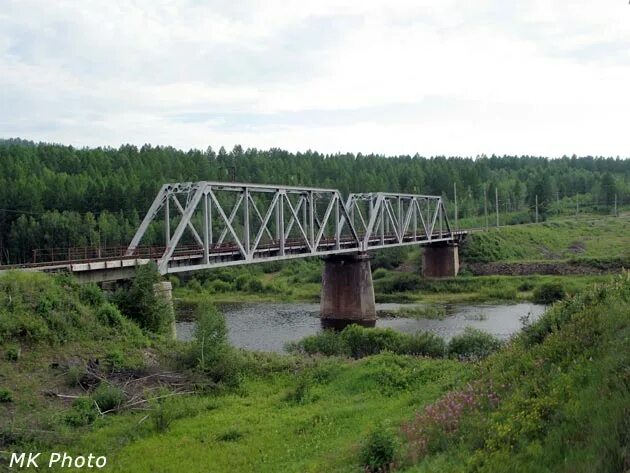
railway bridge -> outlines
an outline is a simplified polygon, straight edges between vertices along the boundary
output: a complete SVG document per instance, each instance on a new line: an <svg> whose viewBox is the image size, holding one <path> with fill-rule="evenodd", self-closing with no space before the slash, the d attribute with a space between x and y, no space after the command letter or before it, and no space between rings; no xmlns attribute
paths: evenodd
<svg viewBox="0 0 630 473"><path fill-rule="evenodd" d="M408 245L424 245L422 270L425 277L454 277L458 271L458 245L467 233L452 230L441 196L376 192L351 194L344 199L339 190L331 189L202 181L164 184L159 191L128 247L115 249L84 249L57 260L41 253L33 263L19 266L22 270L69 271L83 282L102 282L126 279L132 276L136 266L156 262L160 274L187 273L204 269L317 256L325 260L321 299L321 317L329 321L338 319L368 321L376 319L373 287L369 261L369 251ZM164 241L161 247L141 245L145 241Z"/></svg>

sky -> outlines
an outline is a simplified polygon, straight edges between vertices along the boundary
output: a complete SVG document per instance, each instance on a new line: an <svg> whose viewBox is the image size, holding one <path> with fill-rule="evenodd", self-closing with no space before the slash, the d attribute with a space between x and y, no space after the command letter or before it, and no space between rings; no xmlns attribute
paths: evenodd
<svg viewBox="0 0 630 473"><path fill-rule="evenodd" d="M85 146L166 145L182 148L278 147L292 151L315 150L325 152L477 156L481 154L630 156L630 5L627 0L257 0L142 0L128 1L0 0L0 136Z"/></svg>

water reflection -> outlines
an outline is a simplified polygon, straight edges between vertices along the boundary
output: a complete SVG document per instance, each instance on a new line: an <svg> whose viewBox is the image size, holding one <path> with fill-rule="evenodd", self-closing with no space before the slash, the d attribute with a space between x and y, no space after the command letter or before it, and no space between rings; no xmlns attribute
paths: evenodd
<svg viewBox="0 0 630 473"><path fill-rule="evenodd" d="M340 329L347 324L322 322L319 317L319 304L299 303L247 303L225 305L221 307L225 317L231 343L235 346L252 350L276 352L282 352L286 343L299 340L309 335L315 334L326 328ZM484 305L446 305L446 317L441 319L409 318L379 318L373 325L384 328L388 327L401 332L414 333L420 330L433 332L447 340L460 333L468 326L475 327L504 339L521 329L524 317L534 320L544 312L544 306L527 303L518 304ZM179 340L190 340L194 333L194 321L177 322L177 335ZM377 311L394 311L404 307L419 307L412 304L377 304Z"/></svg>

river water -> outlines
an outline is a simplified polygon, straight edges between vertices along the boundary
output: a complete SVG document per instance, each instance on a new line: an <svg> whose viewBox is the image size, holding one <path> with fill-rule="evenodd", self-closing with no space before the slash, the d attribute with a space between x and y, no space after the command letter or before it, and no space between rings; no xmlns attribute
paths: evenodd
<svg viewBox="0 0 630 473"><path fill-rule="evenodd" d="M225 318L231 344L237 347L258 351L275 352L283 352L285 344L317 333L323 330L319 315L319 303L243 303L220 306ZM528 303L514 304L444 305L446 317L439 319L411 318L379 318L376 322L376 327L389 328L402 332L414 333L420 330L432 332L447 340L461 333L469 326L488 332L504 340L522 328L524 316L535 321L544 311L546 306ZM188 321L177 322L177 338L181 340L190 340L194 333L195 323ZM394 311L406 307L418 307L413 304L403 304L383 303L377 305L377 311Z"/></svg>

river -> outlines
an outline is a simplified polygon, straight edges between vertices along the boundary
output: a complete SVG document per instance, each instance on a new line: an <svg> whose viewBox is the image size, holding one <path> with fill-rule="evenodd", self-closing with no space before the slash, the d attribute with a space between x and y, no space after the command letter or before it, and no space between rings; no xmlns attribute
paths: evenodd
<svg viewBox="0 0 630 473"><path fill-rule="evenodd" d="M227 324L230 342L234 346L251 350L271 352L284 352L284 345L290 341L296 341L323 330L319 316L319 304L313 303L241 303L220 306ZM490 333L504 340L522 328L524 316L534 320L544 312L546 306L528 303L516 304L471 304L443 305L447 315L440 319L400 317L393 318L389 317L379 318L376 322L376 327L384 328L388 327L401 332L414 333L420 330L432 332L448 340L470 326ZM194 333L195 323L190 321L177 322L177 339L182 340L190 340ZM377 305L377 311L395 311L401 308L418 306L413 304L403 304L383 303Z"/></svg>

